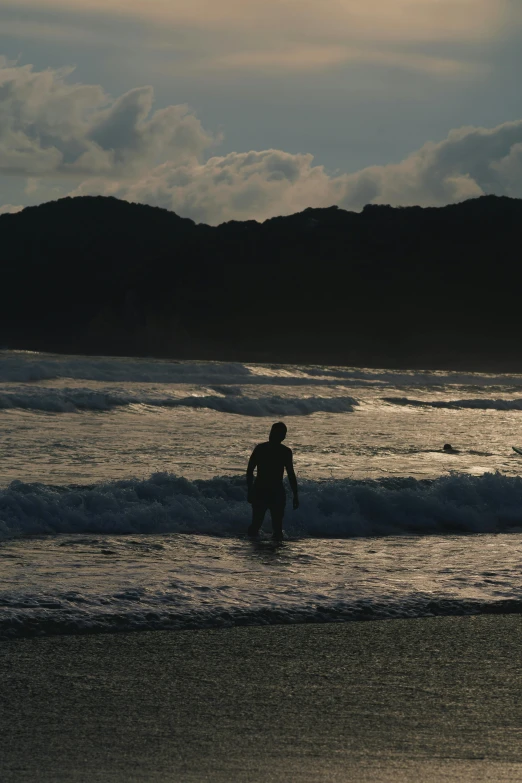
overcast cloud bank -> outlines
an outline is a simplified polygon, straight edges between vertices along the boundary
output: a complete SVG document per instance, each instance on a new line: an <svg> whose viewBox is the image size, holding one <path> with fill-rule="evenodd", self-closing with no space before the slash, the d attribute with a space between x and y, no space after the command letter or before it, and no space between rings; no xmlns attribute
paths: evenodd
<svg viewBox="0 0 522 783"><path fill-rule="evenodd" d="M10 64L0 60L0 173L27 177L30 190L34 192L36 176L40 201L46 201L46 182L63 181L63 195L102 194L167 208L198 221L215 224L230 219L263 219L280 214L289 214L306 208L336 205L359 211L366 203L386 203L397 205L439 206L488 193L522 197L522 120L504 123L492 129L469 127L453 130L442 142L429 142L399 163L369 167L350 174L331 174L322 166L315 165L312 154L291 154L280 150L234 152L224 156L211 155L220 138L204 128L195 113L184 104L153 110L153 87L138 87L114 99L101 86L73 83L71 69L36 71L33 67ZM20 208L4 204L0 212L15 211Z"/></svg>

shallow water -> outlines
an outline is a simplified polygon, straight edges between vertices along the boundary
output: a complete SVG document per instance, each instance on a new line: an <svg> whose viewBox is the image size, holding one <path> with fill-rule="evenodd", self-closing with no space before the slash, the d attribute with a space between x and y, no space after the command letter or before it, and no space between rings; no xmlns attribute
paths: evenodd
<svg viewBox="0 0 522 783"><path fill-rule="evenodd" d="M76 633L167 628L195 628L278 623L315 622L493 612L502 606L505 611L522 612L522 534L500 535L405 537L335 540L303 539L276 545L269 541L252 542L243 540L190 535L88 536L62 536L5 543L0 550L0 637L53 633Z"/></svg>
<svg viewBox="0 0 522 783"><path fill-rule="evenodd" d="M0 351L1 486L0 495L0 629L6 635L154 627L194 627L217 624L313 621L492 610L493 603L508 601L515 612L522 588L519 564L522 522L521 459L510 447L522 443L522 376L427 372L399 372L326 367L255 365L59 356ZM266 438L271 422L284 417L301 488L301 509L287 512L284 528L291 539L278 549L263 540L256 545L240 539L250 519L244 484L245 465L253 445ZM452 455L441 451L447 441L458 451Z"/></svg>

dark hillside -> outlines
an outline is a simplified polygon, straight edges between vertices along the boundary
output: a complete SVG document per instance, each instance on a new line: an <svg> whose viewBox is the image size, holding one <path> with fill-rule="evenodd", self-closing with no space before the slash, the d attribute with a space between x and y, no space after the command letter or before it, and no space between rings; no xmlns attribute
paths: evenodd
<svg viewBox="0 0 522 783"><path fill-rule="evenodd" d="M0 217L0 259L3 295L0 316L0 346L69 351L200 357L327 361L397 365L490 367L522 369L520 298L522 200L489 196L442 208L368 206L359 214L331 207L265 221L230 222L217 227L199 225L165 210L101 197L68 198Z"/></svg>

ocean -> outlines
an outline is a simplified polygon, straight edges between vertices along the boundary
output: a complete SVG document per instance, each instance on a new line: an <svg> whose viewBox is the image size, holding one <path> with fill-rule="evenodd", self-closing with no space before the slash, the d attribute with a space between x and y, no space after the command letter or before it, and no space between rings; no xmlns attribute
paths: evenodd
<svg viewBox="0 0 522 783"><path fill-rule="evenodd" d="M510 448L522 444L522 376L432 371L400 371L323 366L255 364L70 356L3 350L0 354L0 638L163 629L186 629L522 612L522 458ZM267 439L272 422L285 420L300 488L300 508L295 512L287 503L284 543L273 544L268 514L259 542L244 537L250 520L245 481L246 462L255 444ZM453 454L442 451L445 443L453 445Z"/></svg>

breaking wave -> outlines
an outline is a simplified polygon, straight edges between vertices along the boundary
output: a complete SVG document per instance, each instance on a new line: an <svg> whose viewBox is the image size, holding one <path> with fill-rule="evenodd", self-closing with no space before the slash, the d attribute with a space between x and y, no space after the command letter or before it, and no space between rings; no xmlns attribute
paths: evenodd
<svg viewBox="0 0 522 783"><path fill-rule="evenodd" d="M234 608L218 605L202 610L181 610L153 607L128 609L123 605L120 610L98 611L75 605L74 596L69 596L68 607L62 607L55 598L41 608L17 604L12 610L8 603L0 601L0 609L8 609L0 618L0 640L52 635L70 635L131 632L161 630L196 630L208 628L228 628L238 626L254 626L382 620L445 616L464 616L484 614L522 614L522 601L518 599L480 600L460 598L448 598L420 595L396 601L362 599L344 602L319 604L315 601L301 606L273 606ZM128 599L140 598L130 592Z"/></svg>
<svg viewBox="0 0 522 783"><path fill-rule="evenodd" d="M522 410L522 398L509 400L501 399L477 399L445 400L419 400L402 397L385 397L384 401L391 404L404 406L425 407L448 409L468 409L491 410L505 411Z"/></svg>
<svg viewBox="0 0 522 783"><path fill-rule="evenodd" d="M240 390L217 386L224 396L197 396L181 397L144 394L131 394L127 392L99 391L86 388L68 388L58 389L43 387L0 392L0 409L15 408L56 413L73 413L83 411L107 411L131 405L140 405L171 408L186 407L200 409L209 409L226 413L248 416L292 416L309 415L316 412L344 413L351 412L358 403L353 397L337 397L331 398L319 397L287 398L278 396L262 397L252 397L242 396Z"/></svg>
<svg viewBox="0 0 522 783"><path fill-rule="evenodd" d="M451 371L427 370L423 371L415 370L400 370L343 368L337 367L306 367L307 375L318 377L325 376L333 376L343 381L348 385L352 382L363 382L377 386L409 386L418 388L446 386L483 388L488 387L522 387L522 375L496 375L485 373L467 373Z"/></svg>
<svg viewBox="0 0 522 783"><path fill-rule="evenodd" d="M234 385L255 386L337 386L368 387L366 379L352 379L348 382L333 370L322 373L313 371L309 374L307 367L280 368L276 370L268 366L250 366L239 363L153 360L112 357L88 357L66 356L0 350L0 383L35 383L65 379L73 381L93 381L103 383L178 384L197 385L211 388Z"/></svg>
<svg viewBox="0 0 522 783"><path fill-rule="evenodd" d="M0 374L0 382L33 382L65 378L106 382L169 383L200 383L216 381L230 382L229 378L237 378L240 383L250 376L250 370L241 363L200 362L186 361L182 362L147 359L139 359L112 357L96 357L64 356L49 354L18 351L1 351Z"/></svg>
<svg viewBox="0 0 522 783"><path fill-rule="evenodd" d="M238 362L182 361L121 357L71 356L24 351L0 350L0 382L35 382L62 379L86 380L121 383L126 382L146 383L229 384L274 385L286 386L299 385L322 385L341 384L349 386L394 386L433 387L450 385L481 388L497 386L501 388L511 387L522 388L522 375L496 375L484 373L468 373L445 371L394 370L327 366L281 365L251 365Z"/></svg>
<svg viewBox="0 0 522 783"><path fill-rule="evenodd" d="M243 535L249 521L250 508L246 501L245 481L242 476L191 481L171 474L160 473L145 480L125 480L88 486L70 486L62 487L14 482L0 492L0 539L25 535L49 535L67 533L193 533L217 535ZM301 509L286 517L285 528L289 535L299 537L339 538L407 534L481 533L506 531L522 527L522 478L491 474L476 476L453 474L430 481L401 478L360 481L350 479L301 482Z"/></svg>

